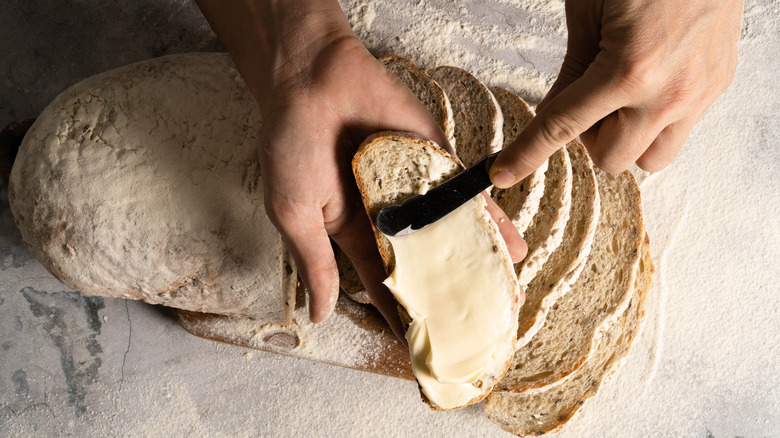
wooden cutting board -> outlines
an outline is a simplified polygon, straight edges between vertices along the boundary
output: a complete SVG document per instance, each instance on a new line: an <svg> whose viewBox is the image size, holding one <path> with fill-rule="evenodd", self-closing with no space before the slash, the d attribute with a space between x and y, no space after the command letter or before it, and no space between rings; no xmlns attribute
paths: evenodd
<svg viewBox="0 0 780 438"><path fill-rule="evenodd" d="M296 306L292 324L285 325L246 318L239 318L177 310L177 319L184 329L194 335L208 339L294 357L414 381L408 349L395 336L378 311L372 307L354 302L342 293L330 318L325 322L316 325L309 323L306 305L300 304ZM305 303L305 297L299 296L297 303Z"/></svg>

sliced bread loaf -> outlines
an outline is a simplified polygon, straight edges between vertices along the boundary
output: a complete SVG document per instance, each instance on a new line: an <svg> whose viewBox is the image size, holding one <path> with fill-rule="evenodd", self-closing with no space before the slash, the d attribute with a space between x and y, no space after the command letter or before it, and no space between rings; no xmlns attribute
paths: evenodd
<svg viewBox="0 0 780 438"><path fill-rule="evenodd" d="M455 122L452 108L448 97L442 88L431 76L408 59L394 55L388 55L379 59L385 68L403 82L418 98L424 105L445 134L452 147L456 149L455 130Z"/></svg>
<svg viewBox="0 0 780 438"><path fill-rule="evenodd" d="M444 66L435 68L430 75L444 90L450 101L454 115L455 125L456 153L466 167L473 165L486 155L499 151L503 144L503 117L499 106L489 89L481 82L471 74L457 67Z"/></svg>
<svg viewBox="0 0 780 438"><path fill-rule="evenodd" d="M508 250L498 229L485 208L485 198L478 195L442 219L411 235L389 239L374 227L380 252L390 276L386 282L402 306L414 372L425 400L435 409L459 408L482 400L506 370L515 348L518 313L522 297ZM410 134L386 132L372 135L360 147L353 160L353 172L372 224L380 208L402 202L435 186L461 170L457 161L436 145Z"/></svg>
<svg viewBox="0 0 780 438"><path fill-rule="evenodd" d="M521 436L536 436L557 431L581 410L587 399L595 395L602 385L608 383L609 379L624 360L633 341L638 337L645 314L645 302L651 287L653 268L649 253L649 241L645 239L640 251L641 257L637 268L638 272L634 281L634 293L628 307L604 333L598 346L591 358L568 379L560 384L537 393L519 394L504 394L494 393L489 396L485 408L487 417L506 431Z"/></svg>
<svg viewBox="0 0 780 438"><path fill-rule="evenodd" d="M528 252L524 260L515 266L520 284L525 288L541 269L552 254L562 241L564 229L569 217L571 206L572 168L567 149L562 148L550 156L545 174L545 185L539 208L531 224L523 235L528 247Z"/></svg>
<svg viewBox="0 0 780 438"><path fill-rule="evenodd" d="M520 314L518 333L518 348L527 344L543 325L548 311L557 300L568 292L572 284L578 277L590 252L600 212L600 202L593 165L583 145L577 140L566 146L572 165L571 211L563 232L562 242L554 251L537 276L533 278L525 289L526 300Z"/></svg>
<svg viewBox="0 0 780 438"><path fill-rule="evenodd" d="M495 189L491 192L491 196L507 215L520 234L524 234L538 210L541 198L544 192L544 181L545 173L548 167L548 160L542 166L515 185L507 189ZM517 136L528 124L534 116L533 110L523 99L506 89L495 87L490 88L500 107L503 115L503 126L504 148L513 142Z"/></svg>
<svg viewBox="0 0 780 438"><path fill-rule="evenodd" d="M590 357L598 342L599 333L619 316L629 303L633 292L635 269L640 257L640 247L644 238L644 228L639 190L633 176L628 172L612 175L597 169L596 174L601 206L601 212L590 254L582 272L569 293L553 305L547 315L543 326L527 344L517 350L509 370L501 383L501 391L524 392L538 390L547 386L559 383L575 371Z"/></svg>

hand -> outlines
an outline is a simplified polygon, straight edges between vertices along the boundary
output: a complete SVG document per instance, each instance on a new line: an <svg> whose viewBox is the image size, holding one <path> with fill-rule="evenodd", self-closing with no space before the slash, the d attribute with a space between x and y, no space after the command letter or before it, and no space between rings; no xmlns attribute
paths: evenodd
<svg viewBox="0 0 780 438"><path fill-rule="evenodd" d="M398 335L403 335L394 299L381 283L386 276L370 225L352 176L351 159L361 141L374 132L391 129L414 132L449 149L446 137L416 97L396 78L386 71L353 34L337 2L304 0L288 4L281 11L267 11L254 22L246 23L241 35L235 35L236 24L249 14L243 13L229 19L218 17L220 10L210 12L202 0L201 6L229 47L238 67L258 101L263 115L262 139L259 150L267 213L288 244L310 296L310 319L314 322L324 321L333 310L338 295L339 277L329 238L333 239L351 260L374 303ZM500 209L492 203L490 210L500 226L514 257L523 258L525 251L524 243ZM274 35L251 47L246 47L244 36L253 34L263 24L276 28ZM256 47L271 47L262 57L256 54Z"/></svg>
<svg viewBox="0 0 780 438"><path fill-rule="evenodd" d="M742 8L742 0L711 1L707 0L566 0L566 11L569 34L567 52L558 78L537 109L538 115L508 148L499 156L491 169L491 178L498 187L508 187L532 172L553 152L580 135L597 166L609 172L620 172L634 163L647 171L658 171L668 165L680 150L694 125L714 101L731 83L737 64L737 50Z"/></svg>

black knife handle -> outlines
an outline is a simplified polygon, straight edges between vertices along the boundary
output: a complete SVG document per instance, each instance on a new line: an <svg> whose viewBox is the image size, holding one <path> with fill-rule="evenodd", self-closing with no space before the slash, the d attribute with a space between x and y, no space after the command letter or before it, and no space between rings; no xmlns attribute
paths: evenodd
<svg viewBox="0 0 780 438"><path fill-rule="evenodd" d="M489 177L488 168L498 153L494 153L483 158L479 162L424 194L413 197L399 205L393 205L383 208L378 214L376 220L376 226L384 235L395 236L402 232L406 234L416 231L442 218L487 188L492 184Z"/></svg>

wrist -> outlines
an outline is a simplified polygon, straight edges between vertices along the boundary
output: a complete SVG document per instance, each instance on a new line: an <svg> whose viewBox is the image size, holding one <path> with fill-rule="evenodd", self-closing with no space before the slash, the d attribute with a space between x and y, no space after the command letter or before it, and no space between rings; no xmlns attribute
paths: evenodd
<svg viewBox="0 0 780 438"><path fill-rule="evenodd" d="M198 0L198 4L214 29L228 48L236 66L262 109L269 107L276 89L306 86L310 72L320 54L341 40L356 39L337 0L233 0L229 6L219 0Z"/></svg>

